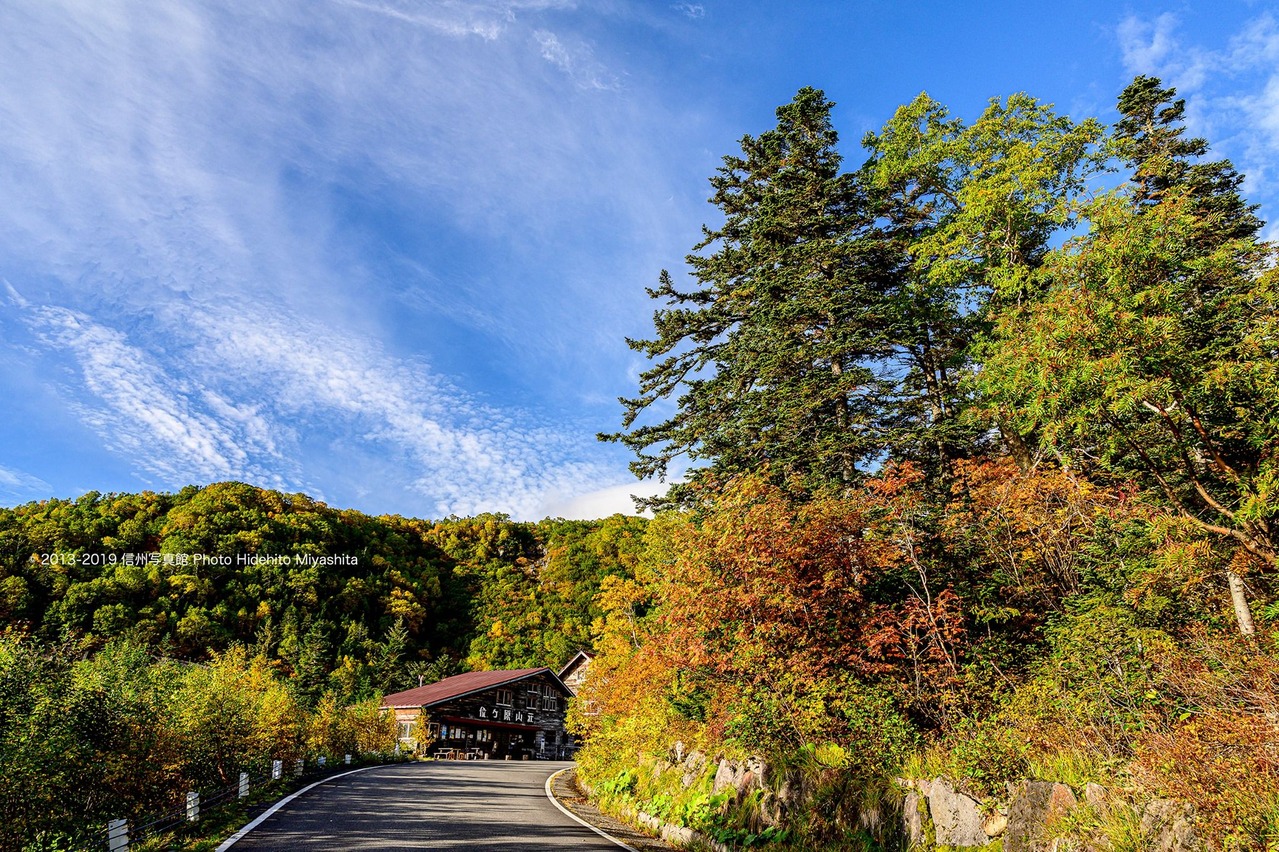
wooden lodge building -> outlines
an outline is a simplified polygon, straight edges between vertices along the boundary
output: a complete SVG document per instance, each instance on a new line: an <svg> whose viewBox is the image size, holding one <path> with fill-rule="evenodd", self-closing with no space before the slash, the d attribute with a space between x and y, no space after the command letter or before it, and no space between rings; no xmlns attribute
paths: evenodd
<svg viewBox="0 0 1279 852"><path fill-rule="evenodd" d="M517 670L469 672L384 697L382 706L395 714L400 742L417 746L413 727L424 713L430 742L419 744L430 753L468 758L515 759L531 758L562 759L571 755L575 745L565 728L565 715L571 691L554 671L546 667Z"/></svg>

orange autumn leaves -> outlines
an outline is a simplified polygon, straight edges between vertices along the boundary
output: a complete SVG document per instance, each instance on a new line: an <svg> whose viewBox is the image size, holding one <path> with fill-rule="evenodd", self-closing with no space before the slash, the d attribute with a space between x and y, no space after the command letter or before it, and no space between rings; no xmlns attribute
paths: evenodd
<svg viewBox="0 0 1279 852"><path fill-rule="evenodd" d="M637 573L636 584L607 596L598 687L592 700L606 718L632 717L664 687L668 701L660 710L667 718L653 730L666 730L676 719L704 723L716 737L731 727L744 702L785 694L793 707L834 684L879 690L903 710L918 717L946 713L974 646L997 628L1014 641L1029 639L1058 601L1077 587L1075 561L1095 518L1121 509L1120 503L1057 469L1021 473L1008 459L957 464L950 499L940 507L929 503L913 466L892 464L854 494L800 497L757 476L740 477L723 487L701 513L664 514L649 527L648 564ZM839 727L821 723L823 736Z"/></svg>
<svg viewBox="0 0 1279 852"><path fill-rule="evenodd" d="M878 605L866 599L867 586L900 563L899 547L875 525L882 524L884 513L847 501L822 498L794 505L779 489L751 476L734 483L700 524L690 520L676 531L677 556L664 583L669 647L691 664L732 681L768 679L784 671L817 676L837 666L873 670L882 666L875 648L884 644L873 636L883 629Z"/></svg>

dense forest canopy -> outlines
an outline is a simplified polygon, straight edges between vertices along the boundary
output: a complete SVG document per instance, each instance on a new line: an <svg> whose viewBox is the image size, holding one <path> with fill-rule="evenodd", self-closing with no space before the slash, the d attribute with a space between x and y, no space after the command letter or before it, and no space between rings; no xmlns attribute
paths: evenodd
<svg viewBox="0 0 1279 852"><path fill-rule="evenodd" d="M181 801L187 790L221 790L246 770L261 776L273 761L391 750L395 721L378 709L382 695L469 669L557 667L591 644L605 611L596 596L611 583L632 582L646 522L637 517L519 523L499 515L429 521L335 509L305 496L225 482L173 493L97 494L0 509L0 772L0 849L98 848L106 820L127 817L136 825Z"/></svg>
<svg viewBox="0 0 1279 852"><path fill-rule="evenodd" d="M270 660L310 699L330 690L352 700L405 687L458 669L557 665L591 643L591 623L599 614L593 597L606 577L632 575L645 521L619 516L596 522L552 520L520 524L498 515L434 522L337 510L309 498L228 482L166 494L88 494L76 500L53 500L0 510L0 614L9 628L51 644L72 642L88 648L124 638L179 659L198 660L240 644Z"/></svg>

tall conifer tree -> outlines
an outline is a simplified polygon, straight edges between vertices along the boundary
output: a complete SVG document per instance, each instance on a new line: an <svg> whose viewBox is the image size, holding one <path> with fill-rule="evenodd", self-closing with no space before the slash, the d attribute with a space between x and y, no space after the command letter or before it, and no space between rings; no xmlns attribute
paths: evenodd
<svg viewBox="0 0 1279 852"><path fill-rule="evenodd" d="M1170 193L1177 192L1189 197L1196 220L1196 243L1200 251L1213 248L1229 240L1255 238L1263 224L1255 214L1259 205L1248 205L1240 193L1243 178L1228 160L1200 161L1208 150L1208 142L1201 138L1184 138L1185 100L1175 98L1175 88L1163 88L1159 78L1139 76L1120 95L1117 105L1122 117L1115 125L1114 141L1119 156L1132 173L1132 200L1141 207L1153 206L1167 199Z"/></svg>
<svg viewBox="0 0 1279 852"><path fill-rule="evenodd" d="M709 470L726 476L766 466L780 479L800 478L808 487L852 483L860 467L882 450L871 416L879 387L868 363L880 355L884 345L867 318L873 316L886 275L880 243L859 239L872 220L867 202L854 176L841 173L829 100L817 89L805 88L777 111L777 128L741 140L742 154L728 156L712 181L712 201L725 215L721 227L703 227L703 238L686 259L696 286L683 291L665 270L648 294L667 303L654 313L655 338L627 342L657 363L641 375L639 396L625 400L624 431L600 438L624 443L638 454L631 468L639 477L665 477L672 462L680 456L710 462ZM660 401L677 396L677 412L657 424L635 425L641 416Z"/></svg>

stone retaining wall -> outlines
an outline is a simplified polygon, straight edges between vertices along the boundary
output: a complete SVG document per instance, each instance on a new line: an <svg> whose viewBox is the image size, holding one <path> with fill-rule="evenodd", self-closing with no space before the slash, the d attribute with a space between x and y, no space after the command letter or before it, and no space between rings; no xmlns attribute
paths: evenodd
<svg viewBox="0 0 1279 852"><path fill-rule="evenodd" d="M999 842L1003 852L1055 852L1071 818L1081 808L1089 809L1087 816L1102 818L1113 816L1116 808L1128 808L1149 848L1161 852L1199 852L1204 848L1195 830L1193 808L1164 798L1137 804L1128 793L1088 784L1079 792L1062 783L1024 780L1008 785L1005 798L980 800L944 777L930 779L897 779L902 795L900 802L889 803L878 813L862 815L860 827L886 840L883 835L897 835L912 850L979 848ZM739 806L751 793L758 793L758 817L764 825L783 825L789 812L803 808L820 778L781 772L759 757L734 760L686 749L678 742L665 757L650 767L655 779L667 773L678 773L683 786L690 787L715 764L712 793L733 792L729 808ZM727 848L687 828L670 825L639 811L634 818L675 845L707 847L727 852Z"/></svg>
<svg viewBox="0 0 1279 852"><path fill-rule="evenodd" d="M1167 799L1155 799L1138 808L1120 793L1091 783L1084 787L1082 802L1070 787L1056 782L1024 781L1008 784L1006 802L982 801L956 789L950 781L940 777L932 780L898 779L906 791L902 816L902 830L912 849L926 850L941 846L960 848L983 847L999 838L1004 852L1055 852L1065 823L1078 808L1090 808L1092 816L1105 818L1119 808L1131 809L1134 817L1139 817L1139 830L1151 849L1161 852L1197 852L1203 847L1195 830L1193 808Z"/></svg>

